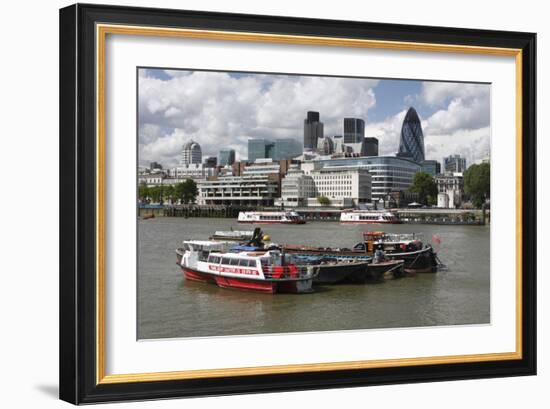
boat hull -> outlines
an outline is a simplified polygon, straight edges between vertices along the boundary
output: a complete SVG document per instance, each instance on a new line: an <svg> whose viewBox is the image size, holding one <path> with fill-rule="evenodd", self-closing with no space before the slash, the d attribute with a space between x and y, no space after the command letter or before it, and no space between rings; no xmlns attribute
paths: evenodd
<svg viewBox="0 0 550 409"><path fill-rule="evenodd" d="M385 257L390 260L403 260L404 262L403 271L408 274L425 273L436 273L438 264L435 253L432 247L427 247L419 251L407 253L386 253Z"/></svg>
<svg viewBox="0 0 550 409"><path fill-rule="evenodd" d="M257 220L257 221L250 220L252 221L247 220L243 221L239 220L238 223L241 224L303 224L307 223L303 220L291 221L266 221L268 220L261 221Z"/></svg>
<svg viewBox="0 0 550 409"><path fill-rule="evenodd" d="M438 264L435 252L430 245L420 250L409 252L404 252L384 253L387 260L404 260L403 272L411 274L418 273L429 273L436 272ZM372 254L361 251L356 251L345 249L316 248L312 247L288 246L283 246L283 250L288 253L306 255L320 255L340 257L355 257L359 258L372 256Z"/></svg>
<svg viewBox="0 0 550 409"><path fill-rule="evenodd" d="M318 270L317 274L312 281L316 284L328 284L351 283L365 283L367 279L368 263L346 263L333 265L328 264L315 266Z"/></svg>
<svg viewBox="0 0 550 409"><path fill-rule="evenodd" d="M404 276L404 260L390 260L386 261L377 263L370 263L368 267L368 280L374 282L380 282L390 278L398 278Z"/></svg>
<svg viewBox="0 0 550 409"><path fill-rule="evenodd" d="M293 280L262 280L223 276L219 275L202 272L197 270L182 266L181 268L184 276L187 280L203 282L217 285L222 288L229 288L254 291L257 292L274 294L278 292L293 293L307 293L312 291L312 287L313 279Z"/></svg>

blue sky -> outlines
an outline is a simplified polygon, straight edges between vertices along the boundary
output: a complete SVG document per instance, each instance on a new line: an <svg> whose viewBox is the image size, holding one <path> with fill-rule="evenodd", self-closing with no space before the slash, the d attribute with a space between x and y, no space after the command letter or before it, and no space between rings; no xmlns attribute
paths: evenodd
<svg viewBox="0 0 550 409"><path fill-rule="evenodd" d="M366 135L378 137L381 154L394 154L398 148L400 130L405 111L413 105L422 120L427 158L439 160L450 154L462 154L471 163L484 158L489 154L490 140L490 85L391 79L353 78L201 71L150 69L139 69L139 153L140 165L155 160L169 167L176 164L183 143L191 139L200 143L204 154L215 156L221 148L235 148L238 159L245 159L247 140L256 137L275 138L282 137L303 138L303 120L308 110L319 111L327 136L342 134L343 117L358 117L366 120Z"/></svg>

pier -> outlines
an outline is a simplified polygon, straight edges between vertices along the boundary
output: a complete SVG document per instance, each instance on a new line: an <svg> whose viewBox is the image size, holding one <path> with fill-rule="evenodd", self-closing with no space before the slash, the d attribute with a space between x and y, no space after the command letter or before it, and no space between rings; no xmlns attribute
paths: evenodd
<svg viewBox="0 0 550 409"><path fill-rule="evenodd" d="M400 220L407 224L463 225L484 225L490 223L490 211L483 209L455 209L425 208L419 209L406 208L402 209L387 209L397 214ZM240 211L281 211L281 208L273 207L258 207L240 206L187 204L189 205L141 205L138 210L140 218L161 217L177 217L192 218L196 217L209 218L237 218ZM343 209L325 208L293 208L296 212L305 217L306 221L327 221L338 222Z"/></svg>

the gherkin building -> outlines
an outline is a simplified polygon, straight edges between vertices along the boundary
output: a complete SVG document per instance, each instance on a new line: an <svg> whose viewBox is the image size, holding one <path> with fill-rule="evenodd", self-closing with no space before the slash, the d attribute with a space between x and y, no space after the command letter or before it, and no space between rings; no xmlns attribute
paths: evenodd
<svg viewBox="0 0 550 409"><path fill-rule="evenodd" d="M402 127L399 148L398 156L404 157L408 157L418 163L423 162L425 158L424 149L424 138L420 120L416 111L413 107L410 107L405 116Z"/></svg>

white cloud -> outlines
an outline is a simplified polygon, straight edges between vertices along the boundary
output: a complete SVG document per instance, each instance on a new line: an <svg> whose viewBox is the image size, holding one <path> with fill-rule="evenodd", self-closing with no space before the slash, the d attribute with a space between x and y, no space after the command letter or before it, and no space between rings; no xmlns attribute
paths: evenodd
<svg viewBox="0 0 550 409"><path fill-rule="evenodd" d="M163 71L139 70L139 156L141 164L156 160L169 167L177 163L182 145L191 138L201 144L204 156L216 156L220 149L231 148L236 150L238 159L247 158L247 139L254 137L278 138L289 137L303 141L303 121L308 110L319 111L325 127L325 135L342 134L343 117L358 117L366 120L366 135L379 138L380 155L393 155L398 151L401 128L405 110L388 117L383 121L372 123L368 121L369 112L376 104L376 80L344 78L273 75L241 75L213 72ZM445 156L456 153L466 156L469 163L485 157L489 151L490 137L490 86L486 84L470 84L423 82L420 94L400 96L429 114L422 122L425 139L426 158L440 160Z"/></svg>
<svg viewBox="0 0 550 409"><path fill-rule="evenodd" d="M303 137L303 121L308 110L319 111L326 135L341 134L343 118L349 116L367 119L369 109L375 105L375 95L372 89L379 82L375 80L317 77L260 75L245 76L211 72L193 72L163 71L166 80L157 79L150 71L145 74L140 73L139 87L140 148L139 153L141 163L155 159L168 166L176 164L183 142L192 138L201 144L203 155L216 155L220 149L232 147L241 159L247 157L247 140L252 137L276 138L281 137L292 137L301 141Z"/></svg>
<svg viewBox="0 0 550 409"><path fill-rule="evenodd" d="M459 154L467 158L468 165L488 156L490 149L490 86L485 84L440 83L423 82L421 93L415 97L407 95L406 100L415 100L420 104L429 105L434 112L426 118L421 118L424 137L426 159L433 159L441 161L443 157L453 154ZM367 124L366 135L379 138L380 155L393 155L398 151L402 122L406 111L402 111L377 123Z"/></svg>

